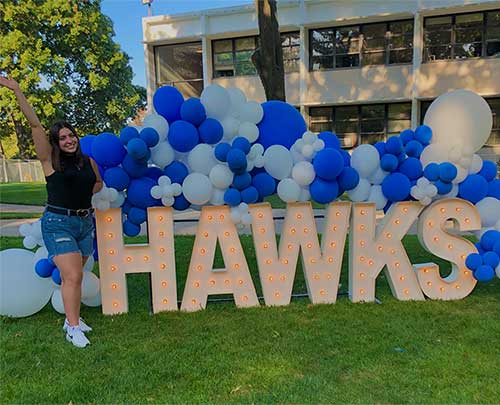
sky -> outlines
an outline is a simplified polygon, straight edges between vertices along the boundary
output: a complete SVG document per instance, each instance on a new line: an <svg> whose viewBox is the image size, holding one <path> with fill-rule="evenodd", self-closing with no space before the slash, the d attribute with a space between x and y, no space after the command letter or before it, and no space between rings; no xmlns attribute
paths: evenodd
<svg viewBox="0 0 500 405"><path fill-rule="evenodd" d="M102 12L113 20L115 35L114 39L131 58L130 63L134 73L133 83L146 87L144 56L144 51L142 41L142 17L147 16L147 6L143 5L141 0L103 0L101 4ZM253 0L153 0L152 7L152 12L153 16L159 15L183 13L215 8L232 6L253 3Z"/></svg>

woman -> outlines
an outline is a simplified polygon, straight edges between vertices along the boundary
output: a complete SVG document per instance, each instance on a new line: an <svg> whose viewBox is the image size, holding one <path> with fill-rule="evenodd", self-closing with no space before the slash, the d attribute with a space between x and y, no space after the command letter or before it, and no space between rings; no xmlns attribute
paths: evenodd
<svg viewBox="0 0 500 405"><path fill-rule="evenodd" d="M93 229L91 201L92 194L102 189L102 180L95 162L82 154L78 137L72 126L65 122L57 122L50 128L49 141L36 114L16 82L0 76L0 85L10 89L14 92L21 110L30 124L37 157L41 162L46 181L48 203L42 218L42 231L45 244L51 258L60 271L62 281L61 290L66 317L63 328L66 332L66 339L78 347L85 347L90 343L84 333L92 330L80 317L81 288L83 273L83 266L93 249Z"/></svg>

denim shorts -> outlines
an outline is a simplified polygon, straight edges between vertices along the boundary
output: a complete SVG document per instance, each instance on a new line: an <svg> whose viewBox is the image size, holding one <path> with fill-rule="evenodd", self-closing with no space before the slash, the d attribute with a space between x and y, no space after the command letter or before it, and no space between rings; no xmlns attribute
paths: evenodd
<svg viewBox="0 0 500 405"><path fill-rule="evenodd" d="M71 216L45 211L41 221L42 236L49 254L49 258L68 253L81 253L82 256L90 256L93 252L94 226L91 216L85 217Z"/></svg>

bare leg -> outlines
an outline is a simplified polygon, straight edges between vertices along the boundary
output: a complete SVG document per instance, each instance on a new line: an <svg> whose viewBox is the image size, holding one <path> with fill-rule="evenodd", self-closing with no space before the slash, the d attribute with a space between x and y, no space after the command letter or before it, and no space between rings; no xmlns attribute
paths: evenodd
<svg viewBox="0 0 500 405"><path fill-rule="evenodd" d="M54 262L60 271L62 281L61 290L65 312L70 326L75 326L79 325L81 294L81 287L83 274L82 269L82 257L80 253L66 253L68 254L58 255L54 257Z"/></svg>

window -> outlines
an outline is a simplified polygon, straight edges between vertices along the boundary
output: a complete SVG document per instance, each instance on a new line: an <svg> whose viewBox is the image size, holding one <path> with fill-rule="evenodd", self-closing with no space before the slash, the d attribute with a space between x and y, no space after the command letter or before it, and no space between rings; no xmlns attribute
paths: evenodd
<svg viewBox="0 0 500 405"><path fill-rule="evenodd" d="M252 55L258 47L258 37L254 36L250 37L238 38L219 40L212 41L213 53L213 65L214 77L240 76L249 75L256 75L257 71L252 61ZM284 68L286 73L298 71L299 65L299 60L300 38L298 32L281 33L281 42L283 53Z"/></svg>
<svg viewBox="0 0 500 405"><path fill-rule="evenodd" d="M190 43L186 44L179 44L158 46L154 48L155 58L156 83L158 87L165 85L171 85L177 87L185 98L194 97L199 97L203 89L202 49L200 43Z"/></svg>
<svg viewBox="0 0 500 405"><path fill-rule="evenodd" d="M310 31L311 70L317 70L374 65L379 65L401 63L411 63L413 54L413 20L384 23L366 24L359 26L350 26L334 28L316 29Z"/></svg>
<svg viewBox="0 0 500 405"><path fill-rule="evenodd" d="M424 62L436 60L457 59L462 59L478 57L500 56L500 10L496 10L489 12L483 12L425 18L424 23Z"/></svg>
<svg viewBox="0 0 500 405"><path fill-rule="evenodd" d="M312 132L332 131L336 133L340 140L343 148L351 148L355 147L360 143L374 143L385 140L389 136L396 135L403 130L411 127L411 103L394 103L392 104L375 104L356 106L320 107L312 107L309 109L310 123L310 128Z"/></svg>
<svg viewBox="0 0 500 405"><path fill-rule="evenodd" d="M490 136L486 143L486 146L496 146L500 145L500 98L486 98L486 100L489 105L492 112L493 120L492 131ZM420 123L423 124L426 112L431 104L432 100L430 101L422 101L420 111Z"/></svg>

